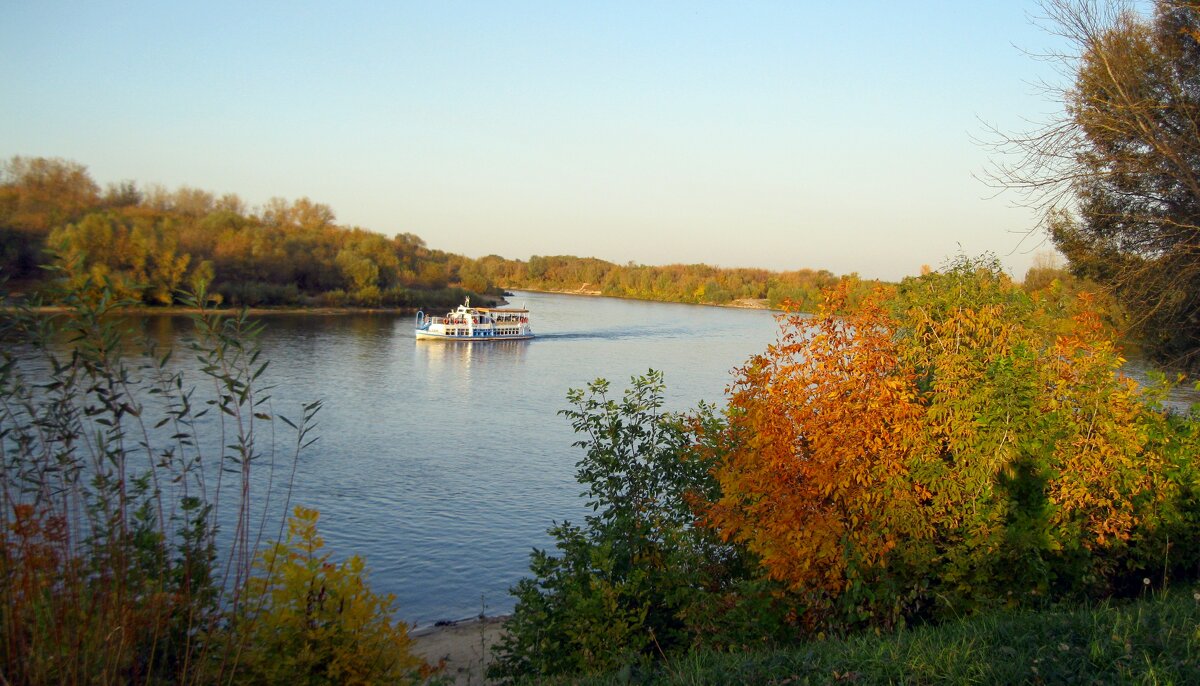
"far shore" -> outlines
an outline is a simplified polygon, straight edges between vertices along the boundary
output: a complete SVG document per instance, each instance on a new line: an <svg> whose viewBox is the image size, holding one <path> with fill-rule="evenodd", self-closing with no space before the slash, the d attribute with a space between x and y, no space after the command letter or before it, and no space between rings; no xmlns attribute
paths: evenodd
<svg viewBox="0 0 1200 686"><path fill-rule="evenodd" d="M243 309L247 314L253 316L292 315L309 315L332 316L364 314L410 315L427 308L417 307L365 307L287 306L285 307L252 307ZM206 313L227 316L237 315L242 312L243 308L221 306L205 308L174 306L154 306L138 305L121 308L120 313L142 315L192 315ZM59 305L32 307L29 311L39 314L59 314L69 312L71 308ZM502 297L498 297L481 307L503 307L509 303ZM18 307L10 306L0 307L0 313L17 311Z"/></svg>
<svg viewBox="0 0 1200 686"><path fill-rule="evenodd" d="M290 307L268 308L244 308L246 313L254 316L275 315L296 315L301 314L324 315L368 314L411 314L421 309L416 307L394 308L323 307ZM207 313L227 316L239 314L244 309L221 307L203 308L169 306L159 307L139 305L121 308L120 312L130 314L171 315L189 315ZM40 314L68 313L72 309L64 306L42 306L28 309L29 311ZM17 311L15 307L5 307L2 311Z"/></svg>
<svg viewBox="0 0 1200 686"><path fill-rule="evenodd" d="M767 299L758 299L748 298L736 299L728 303L714 303L710 302L698 303L664 300L658 300L605 294L601 291L587 288L590 284L585 284L578 289L541 289L522 287L504 287L505 290L516 290L528 292L593 297L605 297L626 300L672 304L743 309L751 309L781 311L771 308Z"/></svg>
<svg viewBox="0 0 1200 686"><path fill-rule="evenodd" d="M413 307L367 307L287 306L283 307L256 307L244 308L247 314L253 316L291 316L300 315L333 316L368 314L391 315L412 315L419 311L431 308ZM780 311L769 307L767 299L739 298L728 303L694 303L665 300L656 300L604 294L600 291L587 289L588 283L579 289L561 289L505 288L506 291L517 290L526 292L593 297L607 297L625 300L739 309L750 309ZM162 307L139 305L120 309L122 313L141 315L177 315L182 316L199 314L203 312L224 316L236 315L242 312L243 308L217 306L203 309L193 307L167 306ZM29 308L33 312L39 314L59 314L69 312L69 307L54 305ZM503 307L511 303L501 295L482 307ZM17 311L15 306L0 306L0 313Z"/></svg>

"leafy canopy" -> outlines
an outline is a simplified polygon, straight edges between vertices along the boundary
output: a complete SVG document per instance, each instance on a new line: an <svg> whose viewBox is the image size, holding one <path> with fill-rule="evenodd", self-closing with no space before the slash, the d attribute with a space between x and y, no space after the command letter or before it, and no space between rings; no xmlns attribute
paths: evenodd
<svg viewBox="0 0 1200 686"><path fill-rule="evenodd" d="M1000 136L999 148L1015 154L1016 163L995 170L998 184L1026 191L1030 204L1045 211L1046 225L1057 248L1069 258L1073 272L1109 287L1129 309L1135 329L1161 360L1185 366L1200 366L1200 160L1200 5L1193 0L1155 0L1151 17L1136 14L1132 3L1107 0L1046 0L1051 32L1065 39L1071 52L1057 56L1068 68L1069 85L1055 94L1063 103L1063 112L1038 131Z"/></svg>
<svg viewBox="0 0 1200 686"><path fill-rule="evenodd" d="M726 538L760 556L765 573L803 596L808 623L859 621L888 624L925 613L1056 595L1112 590L1156 553L1172 504L1195 486L1193 431L1159 410L1155 399L1119 373L1123 360L1085 295L1069 319L1060 318L1056 305L1021 291L989 260L961 260L947 269L880 290L856 307L845 306L846 288L834 290L816 317L793 314L782 317L780 340L741 368L729 405L724 452L714 469L721 493L708 507L708 521Z"/></svg>

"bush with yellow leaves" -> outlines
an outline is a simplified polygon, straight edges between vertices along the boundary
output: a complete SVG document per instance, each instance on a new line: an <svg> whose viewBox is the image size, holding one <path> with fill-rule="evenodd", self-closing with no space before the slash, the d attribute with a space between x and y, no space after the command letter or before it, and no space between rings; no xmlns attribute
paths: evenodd
<svg viewBox="0 0 1200 686"><path fill-rule="evenodd" d="M237 668L238 679L265 684L339 684L412 683L428 675L429 667L411 652L411 642L405 623L391 620L395 606L394 595L377 595L367 586L363 560L355 555L339 564L332 562L317 531L318 511L297 506L289 521L287 543L273 543L260 553L255 563L256 575L250 580L234 630L244 647Z"/></svg>

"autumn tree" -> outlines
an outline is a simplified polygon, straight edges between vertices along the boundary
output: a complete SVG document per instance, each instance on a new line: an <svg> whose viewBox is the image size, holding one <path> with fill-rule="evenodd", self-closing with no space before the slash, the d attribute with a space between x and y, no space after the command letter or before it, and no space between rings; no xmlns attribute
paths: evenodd
<svg viewBox="0 0 1200 686"><path fill-rule="evenodd" d="M911 511L928 492L906 482L909 452L927 410L915 401L915 372L902 366L886 314L877 301L846 317L837 315L845 306L849 285L839 285L814 319L795 312L782 317L780 339L741 368L729 402L726 452L715 470L722 496L708 510L708 523L758 556L768 577L784 582L807 599L813 624L830 608L833 600L883 562L899 541L929 539L929 524Z"/></svg>
<svg viewBox="0 0 1200 686"><path fill-rule="evenodd" d="M336 265L348 282L348 286L362 304L379 304L382 290L396 286L399 278L399 260L392 248L392 244L381 235L356 229L346 235L341 249L335 259Z"/></svg>
<svg viewBox="0 0 1200 686"><path fill-rule="evenodd" d="M947 269L880 289L859 304L848 303L846 285L834 290L817 316L785 315L779 340L740 369L730 399L723 451L714 470L722 494L709 505L707 520L727 538L760 557L764 572L805 598L805 622L890 624L915 615L959 612L988 604L1034 602L1051 596L1111 592L1166 549L1165 530L1180 541L1180 523L1166 516L1196 488L1194 423L1162 413L1150 395L1118 372L1124 361L1087 296L1080 297L1065 319L1058 303L1022 291L991 262L963 260Z"/></svg>
<svg viewBox="0 0 1200 686"><path fill-rule="evenodd" d="M44 232L65 221L75 218L96 204L99 198L99 189L83 165L56 158L29 158L17 156L0 166L0 215L6 224L19 228Z"/></svg>
<svg viewBox="0 0 1200 686"><path fill-rule="evenodd" d="M175 227L170 219L136 211L112 212L93 212L81 220L55 229L48 238L48 245L55 253L57 266L65 278L67 289L79 292L87 290L96 294L108 288L121 297L137 299L150 304L171 304L188 271L190 255L179 254Z"/></svg>
<svg viewBox="0 0 1200 686"><path fill-rule="evenodd" d="M25 278L38 276L38 266L42 260L41 252L46 236L55 227L78 219L100 202L99 189L82 164L54 158L30 158L18 156L0 164L0 267L7 275Z"/></svg>
<svg viewBox="0 0 1200 686"><path fill-rule="evenodd" d="M1110 287L1132 312L1135 329L1162 361L1194 367L1200 364L1200 4L1192 0L1155 0L1151 17L1136 14L1131 3L1090 0L1048 0L1045 4L1052 32L1066 39L1071 52L1058 56L1069 68L1070 85L1056 92L1065 105L1061 115L1040 130L1001 137L1001 148L1015 154L1016 163L995 169L997 182L1024 191L1029 202L1045 212L1045 223L1056 246L1070 259L1072 271Z"/></svg>

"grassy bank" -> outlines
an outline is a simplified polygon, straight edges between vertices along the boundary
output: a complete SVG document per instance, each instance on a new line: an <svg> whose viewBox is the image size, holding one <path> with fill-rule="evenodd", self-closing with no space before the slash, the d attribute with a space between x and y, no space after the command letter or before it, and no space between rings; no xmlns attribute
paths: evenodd
<svg viewBox="0 0 1200 686"><path fill-rule="evenodd" d="M884 636L866 636L809 643L770 652L728 653L695 652L678 659L646 667L636 666L586 680L575 678L553 683L618 684L728 684L737 683L804 684L850 683L855 684L1179 684L1200 683L1200 603L1191 589L1181 590L1136 601L1106 603L1071 610L996 612L935 627L919 627Z"/></svg>

